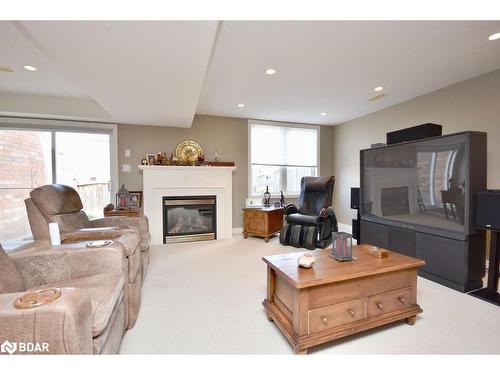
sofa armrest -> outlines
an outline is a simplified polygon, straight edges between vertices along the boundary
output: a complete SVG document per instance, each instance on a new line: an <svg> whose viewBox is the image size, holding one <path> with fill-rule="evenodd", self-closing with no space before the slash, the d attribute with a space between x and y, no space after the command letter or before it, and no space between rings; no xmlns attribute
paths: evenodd
<svg viewBox="0 0 500 375"><path fill-rule="evenodd" d="M65 244L57 246L50 246L45 249L41 249L34 247L33 249L27 248L11 253L10 255L22 277L27 289L39 287L43 285L91 276L102 273L112 273L121 274L126 267L124 255L124 248L120 242L116 241L107 246L99 248L87 248L85 242Z"/></svg>
<svg viewBox="0 0 500 375"><path fill-rule="evenodd" d="M138 228L140 233L145 233L149 232L149 225L147 216L142 215L138 217L133 217L117 216L100 218L89 220L94 228L105 227L113 227L126 226L126 225Z"/></svg>
<svg viewBox="0 0 500 375"><path fill-rule="evenodd" d="M62 233L61 236L61 241L65 243L81 241L106 240L108 239L115 240L121 236L128 233L138 233L138 228L132 227L119 229L111 226L109 227L84 228L72 232Z"/></svg>
<svg viewBox="0 0 500 375"><path fill-rule="evenodd" d="M9 341L17 346L15 354L92 354L93 347L92 342L92 334L93 318L90 298L82 291L74 288L61 288L62 294L59 298L45 305L29 309L18 309L13 306L14 302L25 293L0 294L0 342ZM31 343L42 349L33 353L27 352L23 353L19 343Z"/></svg>

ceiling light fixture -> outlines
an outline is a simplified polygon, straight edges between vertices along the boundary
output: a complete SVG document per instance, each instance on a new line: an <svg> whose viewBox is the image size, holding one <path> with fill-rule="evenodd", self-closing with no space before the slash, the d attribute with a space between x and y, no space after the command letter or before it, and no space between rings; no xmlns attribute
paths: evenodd
<svg viewBox="0 0 500 375"><path fill-rule="evenodd" d="M25 65L24 68L25 69L29 71L37 71L37 68L31 65Z"/></svg>
<svg viewBox="0 0 500 375"><path fill-rule="evenodd" d="M325 116L328 114L325 112L320 113L321 116Z"/></svg>
<svg viewBox="0 0 500 375"><path fill-rule="evenodd" d="M374 90L375 92L379 92L383 90L385 88L382 86L377 86L379 87L375 87Z"/></svg>
<svg viewBox="0 0 500 375"><path fill-rule="evenodd" d="M276 69L272 68L267 68L265 72L268 75L273 75L277 72Z"/></svg>
<svg viewBox="0 0 500 375"><path fill-rule="evenodd" d="M500 39L500 33L495 33L491 35L488 38L488 40L492 41L495 40Z"/></svg>
<svg viewBox="0 0 500 375"><path fill-rule="evenodd" d="M244 108L245 106L245 104L241 103L237 105L239 108Z"/></svg>

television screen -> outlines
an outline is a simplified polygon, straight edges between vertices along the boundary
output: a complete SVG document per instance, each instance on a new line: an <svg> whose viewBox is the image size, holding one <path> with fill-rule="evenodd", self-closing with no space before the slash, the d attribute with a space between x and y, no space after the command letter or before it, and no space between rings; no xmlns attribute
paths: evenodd
<svg viewBox="0 0 500 375"><path fill-rule="evenodd" d="M466 134L432 138L422 141L410 142L362 151L362 195L361 214L366 219L377 218L399 222L409 226L416 225L461 232L466 231L467 220L465 202L468 187L466 169L467 160Z"/></svg>

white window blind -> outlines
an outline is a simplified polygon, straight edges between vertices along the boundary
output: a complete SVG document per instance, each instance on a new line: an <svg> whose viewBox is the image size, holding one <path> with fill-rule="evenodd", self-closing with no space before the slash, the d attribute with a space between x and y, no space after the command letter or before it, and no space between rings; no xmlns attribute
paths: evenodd
<svg viewBox="0 0 500 375"><path fill-rule="evenodd" d="M300 191L300 181L303 176L318 176L318 143L319 129L314 127L276 126L250 123L250 167L251 171L250 196L261 196L268 185L272 195L279 195L282 190L284 195L291 196L298 195Z"/></svg>

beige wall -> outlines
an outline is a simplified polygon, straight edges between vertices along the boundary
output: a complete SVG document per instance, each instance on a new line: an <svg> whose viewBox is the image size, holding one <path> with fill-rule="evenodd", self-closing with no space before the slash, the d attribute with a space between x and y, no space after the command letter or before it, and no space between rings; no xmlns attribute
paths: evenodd
<svg viewBox="0 0 500 375"><path fill-rule="evenodd" d="M497 166L500 162L500 70L492 72L445 88L334 127L333 134L333 170L336 177L336 186L334 196L334 205L336 213L340 222L349 225L356 212L350 209L350 187L359 186L359 150L370 147L371 143L384 142L386 132L429 122L443 125L443 135L467 130L484 131L488 133L488 188L500 188L500 170Z"/></svg>
<svg viewBox="0 0 500 375"><path fill-rule="evenodd" d="M174 151L177 144L186 139L191 139L200 143L205 152L207 160L213 160L213 155L216 149L221 159L225 161L235 161L237 169L233 175L233 227L238 228L242 226L242 217L241 210L244 206L248 193L248 132L247 119L196 115L191 128L180 128L133 125L118 125L119 183L124 183L129 190L142 190L142 176L137 166L146 153L160 151L169 153ZM321 162L320 169L323 175L332 173L333 165L333 156L331 144L333 131L331 127L321 127L320 158ZM121 164L131 164L131 172L122 172ZM124 158L124 149L131 149L131 158Z"/></svg>

